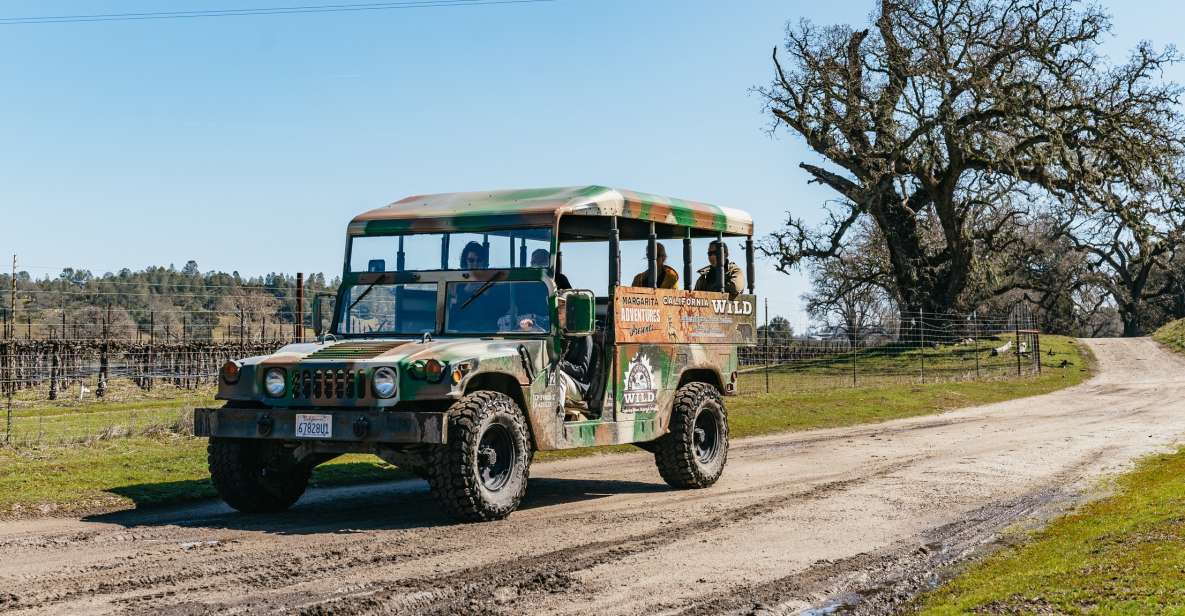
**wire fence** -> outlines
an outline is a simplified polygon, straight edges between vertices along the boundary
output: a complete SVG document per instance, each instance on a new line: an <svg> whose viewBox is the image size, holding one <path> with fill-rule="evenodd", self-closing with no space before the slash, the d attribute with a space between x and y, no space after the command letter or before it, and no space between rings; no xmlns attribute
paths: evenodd
<svg viewBox="0 0 1185 616"><path fill-rule="evenodd" d="M217 339L181 339L150 330L118 331L102 322L91 328L98 336L74 336L73 327L61 327L60 316L47 323L27 325L23 333L10 321L0 342L0 394L4 399L2 444L14 447L69 444L105 439L162 434L191 434L192 407L213 402L219 368L226 360L271 353L300 335L290 323L249 331L234 328ZM757 344L739 349L738 395L753 396L846 387L871 387L876 385L1006 379L1040 373L1041 341L1038 318L1023 304L1005 314L995 316L898 314L877 319L861 318L825 327L811 337L795 337L768 324L758 329Z"/></svg>
<svg viewBox="0 0 1185 616"><path fill-rule="evenodd" d="M841 387L862 387L906 383L919 384L1023 377L1041 373L1041 340L1038 317L1026 304L1018 304L1007 314L990 316L949 314L899 313L879 318L853 318L823 329L823 333L810 337L795 338L774 330L767 324L761 328L756 345L740 349L737 394L747 396Z"/></svg>

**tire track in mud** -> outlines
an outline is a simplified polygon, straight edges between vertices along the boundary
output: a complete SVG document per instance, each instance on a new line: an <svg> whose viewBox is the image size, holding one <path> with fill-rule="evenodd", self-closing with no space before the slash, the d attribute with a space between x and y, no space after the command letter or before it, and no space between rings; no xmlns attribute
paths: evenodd
<svg viewBox="0 0 1185 616"><path fill-rule="evenodd" d="M1106 456L1110 449L1103 448L1058 474L1044 486L1023 495L982 506L967 512L957 520L931 529L915 537L902 539L882 549L841 559L820 562L796 573L735 590L725 595L715 594L698 597L685 602L683 607L662 612L667 616L775 616L801 613L806 608L812 608L820 613L863 616L895 613L918 595L936 587L951 576L959 564L985 556L1003 545L1001 534L1018 523L1034 527L1082 502L1086 498L1066 487L1082 479L1082 472Z"/></svg>
<svg viewBox="0 0 1185 616"><path fill-rule="evenodd" d="M588 568L662 547L698 534L746 522L794 504L823 497L892 474L925 458L918 456L884 465L859 476L823 482L804 491L782 494L699 518L689 523L670 525L656 532L630 535L619 539L590 542L532 557L498 562L430 578L416 578L380 583L354 594L314 603L287 605L303 616L346 616L358 614L417 614L425 616L472 615L515 612L515 607L539 594L580 591L580 583L572 574Z"/></svg>
<svg viewBox="0 0 1185 616"><path fill-rule="evenodd" d="M83 598L104 597L113 604L139 604L176 595L229 588L246 589L266 589L312 575L337 575L354 569L389 566L414 560L442 556L462 551L464 547L425 547L412 538L385 538L379 551L373 536L345 542L331 536L328 545L294 555L290 545L277 545L272 550L239 552L238 539L220 540L216 546L196 545L194 549L179 547L175 541L166 549L151 553L137 553L134 559L100 563L83 568L45 574L29 580L20 580L26 587L34 586L42 592L23 596L13 593L6 606L7 611L51 608ZM15 580L6 580L4 585L16 588Z"/></svg>
<svg viewBox="0 0 1185 616"><path fill-rule="evenodd" d="M331 576L463 552L468 547L458 529L475 530L475 525L395 529L399 536L375 536L383 529L373 526L374 513L347 507L314 524L278 524L285 514L251 520L223 529L218 523L224 518L242 519L221 514L209 519L184 520L185 527L165 526L156 529L74 532L13 539L7 543L35 550L48 544L63 550L83 544L126 546L136 554L134 560L119 554L115 559L82 566L71 564L35 575L0 578L0 588L33 588L34 592L6 596L6 610L33 610L59 607L80 599L101 597L113 604L145 607L181 596L233 587L252 590L270 590L317 575ZM596 510L564 518L567 523L587 519L590 528L607 521L627 525L632 521L654 521L652 512L609 512ZM298 529L326 546L281 545L261 550L249 533L265 529L271 534L293 536ZM802 481L746 487L729 493L733 499L771 490L782 491L800 486ZM717 495L706 492L680 492L682 504L710 503ZM342 541L340 533L347 526L334 521L366 526L368 530L356 539ZM186 533L228 529L230 537L204 532L199 538ZM427 493L418 493L416 503L422 505ZM316 530L336 531L317 536ZM197 549L180 548L189 542ZM206 545L212 536L217 546ZM585 481L581 485L606 483Z"/></svg>

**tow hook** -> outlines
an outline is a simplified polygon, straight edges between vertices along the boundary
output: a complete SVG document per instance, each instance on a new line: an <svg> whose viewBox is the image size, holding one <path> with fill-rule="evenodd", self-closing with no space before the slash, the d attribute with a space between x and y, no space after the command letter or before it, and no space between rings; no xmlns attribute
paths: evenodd
<svg viewBox="0 0 1185 616"><path fill-rule="evenodd" d="M369 433L370 423L366 417L358 417L353 423L352 427L354 436L358 438L363 438Z"/></svg>
<svg viewBox="0 0 1185 616"><path fill-rule="evenodd" d="M270 414L265 414L260 415L257 419L257 430L260 436L269 436L274 428L274 421Z"/></svg>

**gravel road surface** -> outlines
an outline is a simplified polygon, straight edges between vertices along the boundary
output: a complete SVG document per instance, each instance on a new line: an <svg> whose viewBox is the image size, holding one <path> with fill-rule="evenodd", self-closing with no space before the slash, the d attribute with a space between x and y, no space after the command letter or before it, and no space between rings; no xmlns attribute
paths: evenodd
<svg viewBox="0 0 1185 616"><path fill-rule="evenodd" d="M724 476L713 489L672 492L660 480L648 453L599 456L535 465L525 507L504 522L457 526L441 520L421 481L310 491L294 510L281 515L241 516L214 501L175 509L110 514L81 519L34 519L0 524L0 614L388 614L781 614L821 608L857 613L884 612L934 581L942 569L992 545L1004 531L1045 519L1081 499L1101 475L1121 471L1140 455L1165 450L1185 436L1185 362L1146 339L1086 341L1099 359L1099 376L1082 385L1044 396L870 426L777 435L734 442Z"/></svg>

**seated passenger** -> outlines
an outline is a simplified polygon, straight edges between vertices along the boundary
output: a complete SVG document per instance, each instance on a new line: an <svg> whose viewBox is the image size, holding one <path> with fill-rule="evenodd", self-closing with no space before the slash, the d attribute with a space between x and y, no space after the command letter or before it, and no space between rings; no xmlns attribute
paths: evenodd
<svg viewBox="0 0 1185 616"><path fill-rule="evenodd" d="M656 243L656 270L659 274L659 281L658 288L671 289L677 288L678 284L678 274L676 270L666 264L667 255L664 246L660 243ZM647 271L637 274L633 279L631 287L652 287L648 268Z"/></svg>
<svg viewBox="0 0 1185 616"><path fill-rule="evenodd" d="M531 262L530 267L535 268L548 268L550 265L550 254L548 250L540 248L533 251L531 257ZM557 290L572 289L571 285L566 276L562 273L556 273L554 279Z"/></svg>
<svg viewBox="0 0 1185 616"><path fill-rule="evenodd" d="M718 241L711 241L708 251L709 266L698 270L699 275L694 287L695 291L708 291L721 292L726 290L732 298L741 293L744 288L744 275L736 264L728 259L728 246ZM721 290L720 277L720 265L722 261L728 262L724 273L725 289ZM723 253L721 257L721 248Z"/></svg>
<svg viewBox="0 0 1185 616"><path fill-rule="evenodd" d="M485 248L479 243L475 241L470 241L463 247L460 257L459 269L463 270L484 269L488 267Z"/></svg>
<svg viewBox="0 0 1185 616"><path fill-rule="evenodd" d="M591 385L592 377L590 368L593 356L593 342L591 336L567 338L565 351L559 363L556 377L561 390L561 401L563 405L566 421L581 420L585 418L583 412L589 408L585 400Z"/></svg>

